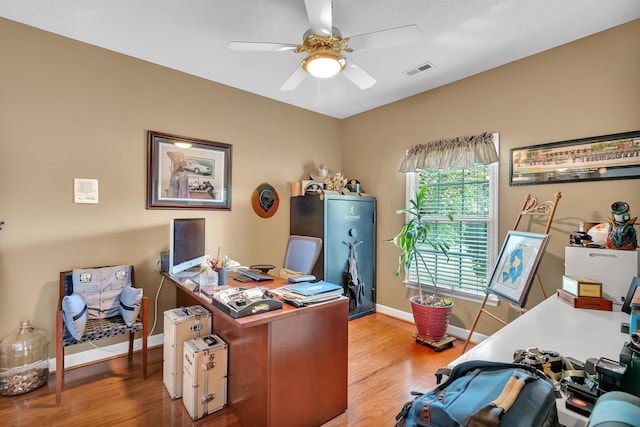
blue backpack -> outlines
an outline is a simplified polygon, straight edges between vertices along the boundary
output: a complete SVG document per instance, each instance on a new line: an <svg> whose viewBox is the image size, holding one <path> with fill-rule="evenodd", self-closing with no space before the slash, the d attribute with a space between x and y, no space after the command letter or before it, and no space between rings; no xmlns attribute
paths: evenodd
<svg viewBox="0 0 640 427"><path fill-rule="evenodd" d="M460 363L452 369L446 381L427 394L413 393L418 395L414 400L406 404L396 418L396 427L412 427L416 426L439 427L559 427L554 385L540 371L528 365L475 360Z"/></svg>

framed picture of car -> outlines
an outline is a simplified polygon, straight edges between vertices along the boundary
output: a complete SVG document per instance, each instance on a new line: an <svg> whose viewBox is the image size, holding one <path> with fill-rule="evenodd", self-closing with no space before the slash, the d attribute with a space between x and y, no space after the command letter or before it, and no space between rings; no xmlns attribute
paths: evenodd
<svg viewBox="0 0 640 427"><path fill-rule="evenodd" d="M231 167L232 145L223 143L162 133L148 130L148 156L147 209L212 209L231 210Z"/></svg>

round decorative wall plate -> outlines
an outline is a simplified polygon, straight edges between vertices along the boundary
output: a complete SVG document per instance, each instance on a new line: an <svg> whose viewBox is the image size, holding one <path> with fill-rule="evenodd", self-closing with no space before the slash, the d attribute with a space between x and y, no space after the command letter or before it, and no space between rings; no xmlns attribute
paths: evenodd
<svg viewBox="0 0 640 427"><path fill-rule="evenodd" d="M251 199L251 203L254 210L257 215L264 218L268 218L274 215L277 211L279 204L279 197L277 192L269 183L261 183L252 194Z"/></svg>

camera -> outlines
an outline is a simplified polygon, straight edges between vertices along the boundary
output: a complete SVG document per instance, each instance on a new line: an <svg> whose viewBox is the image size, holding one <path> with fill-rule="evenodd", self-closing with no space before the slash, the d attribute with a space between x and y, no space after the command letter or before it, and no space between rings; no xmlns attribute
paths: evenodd
<svg viewBox="0 0 640 427"><path fill-rule="evenodd" d="M586 232L579 231L575 231L571 233L569 238L569 242L571 246L583 246L588 244L592 242L592 237Z"/></svg>
<svg viewBox="0 0 640 427"><path fill-rule="evenodd" d="M515 350L513 358L514 363L519 363L532 366L541 371L545 371L545 367L554 373L561 373L563 370L564 364L562 356L557 352L545 350L540 350L536 348L531 348L524 350Z"/></svg>
<svg viewBox="0 0 640 427"><path fill-rule="evenodd" d="M619 358L620 363L627 367L623 380L623 391L639 396L640 396L640 371L640 347L636 347L632 341L624 344L620 353ZM640 339L640 333L634 336Z"/></svg>

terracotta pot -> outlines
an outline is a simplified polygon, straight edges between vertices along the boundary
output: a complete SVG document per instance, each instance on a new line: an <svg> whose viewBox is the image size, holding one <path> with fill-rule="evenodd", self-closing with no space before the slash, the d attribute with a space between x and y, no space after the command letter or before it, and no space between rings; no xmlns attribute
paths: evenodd
<svg viewBox="0 0 640 427"><path fill-rule="evenodd" d="M423 305L418 303L419 296L415 296L410 299L414 319L419 335L423 337L432 339L436 341L441 339L445 336L453 306L453 305L443 307Z"/></svg>

